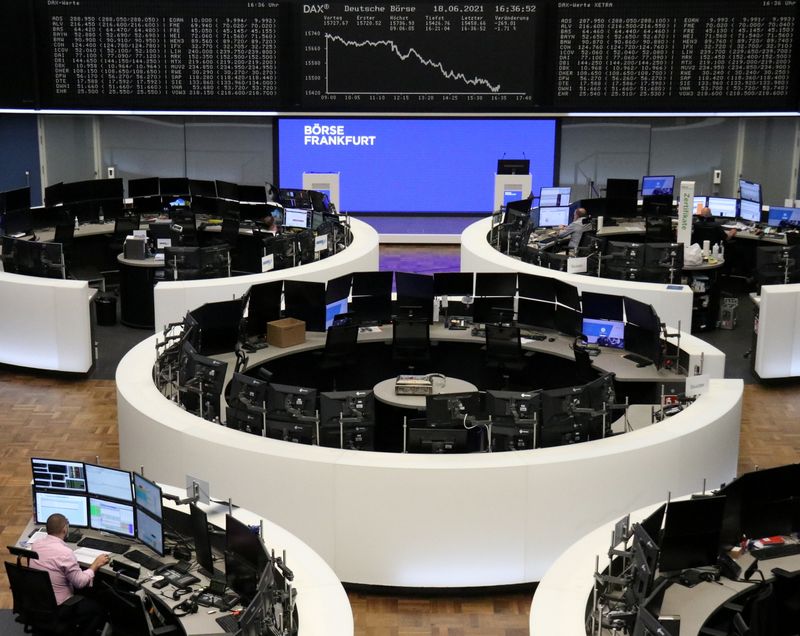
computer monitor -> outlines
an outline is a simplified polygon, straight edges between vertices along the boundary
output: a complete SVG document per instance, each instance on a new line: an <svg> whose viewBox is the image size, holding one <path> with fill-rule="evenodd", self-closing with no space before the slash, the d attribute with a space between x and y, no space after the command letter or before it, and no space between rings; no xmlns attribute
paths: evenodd
<svg viewBox="0 0 800 636"><path fill-rule="evenodd" d="M356 450L372 450L374 445L375 410L374 393L370 390L356 390L341 392L326 392L320 393L320 445L337 448L346 448Z"/></svg>
<svg viewBox="0 0 800 636"><path fill-rule="evenodd" d="M252 285L249 290L246 320L246 331L248 337L265 337L267 329L267 323L281 318L281 304L283 292L283 281L271 281Z"/></svg>
<svg viewBox="0 0 800 636"><path fill-rule="evenodd" d="M195 346L198 353L206 356L229 352L234 349L240 335L240 325L244 310L242 297L237 299L207 303L189 312L196 323L196 342Z"/></svg>
<svg viewBox="0 0 800 636"><path fill-rule="evenodd" d="M514 310L514 298L510 296L506 297L475 297L472 306L472 316L473 322L477 324L498 323L509 323L513 322Z"/></svg>
<svg viewBox="0 0 800 636"><path fill-rule="evenodd" d="M50 514L62 514L67 518L71 526L85 528L89 527L88 508L87 496L83 495L49 492L44 492L34 489L34 511L36 523L45 524Z"/></svg>
<svg viewBox="0 0 800 636"><path fill-rule="evenodd" d="M640 522L641 527L656 544L660 544L661 531L667 504L662 504L651 514Z"/></svg>
<svg viewBox="0 0 800 636"><path fill-rule="evenodd" d="M434 454L455 453L468 453L468 431L464 428L445 427L427 428L418 428L412 427L408 429L407 444L407 450L411 453L430 453Z"/></svg>
<svg viewBox="0 0 800 636"><path fill-rule="evenodd" d="M659 555L659 569L663 572L680 571L684 569L716 565L720 547L720 538L726 499L725 495L670 502L667 508Z"/></svg>
<svg viewBox="0 0 800 636"><path fill-rule="evenodd" d="M344 298L339 300L333 301L326 304L325 325L326 332L334 323L336 317L348 313L348 298Z"/></svg>
<svg viewBox="0 0 800 636"><path fill-rule="evenodd" d="M470 272L438 272L433 275L434 281L434 292L435 296L452 296L457 297L472 296L474 289L474 274Z"/></svg>
<svg viewBox="0 0 800 636"><path fill-rule="evenodd" d="M215 198L217 195L215 182L211 180L188 179L189 193L193 198L198 196L201 197Z"/></svg>
<svg viewBox="0 0 800 636"><path fill-rule="evenodd" d="M756 203L760 206L762 201L762 190L760 184L739 178L739 195L740 199Z"/></svg>
<svg viewBox="0 0 800 636"><path fill-rule="evenodd" d="M134 507L130 504L89 496L89 526L94 529L133 538L135 534Z"/></svg>
<svg viewBox="0 0 800 636"><path fill-rule="evenodd" d="M570 202L571 191L571 187L543 187L540 189L539 202L539 207L553 207L568 206Z"/></svg>
<svg viewBox="0 0 800 636"><path fill-rule="evenodd" d="M555 307L555 320L554 318L555 329L561 333L570 336L577 336L581 333L582 327L582 316L581 312L559 304Z"/></svg>
<svg viewBox="0 0 800 636"><path fill-rule="evenodd" d="M242 185L241 183L238 187L238 198L240 202L267 203L267 193L265 185Z"/></svg>
<svg viewBox="0 0 800 636"><path fill-rule="evenodd" d="M663 243L647 243L645 247L645 269L655 271L672 271L679 274L683 267L684 253L683 244L679 243L665 242Z"/></svg>
<svg viewBox="0 0 800 636"><path fill-rule="evenodd" d="M110 498L122 501L133 502L132 490L131 473L123 470L85 463L87 490L88 494L99 497Z"/></svg>
<svg viewBox="0 0 800 636"><path fill-rule="evenodd" d="M642 196L646 197L664 195L673 195L675 176L671 175L669 176L644 176L642 179Z"/></svg>
<svg viewBox="0 0 800 636"><path fill-rule="evenodd" d="M160 194L163 196L190 196L189 181L186 177L178 177L176 178L160 178L159 182L160 186Z"/></svg>
<svg viewBox="0 0 800 636"><path fill-rule="evenodd" d="M303 418L316 418L316 406L317 390L312 388L274 383L269 383L267 397L267 417L274 420L293 421Z"/></svg>
<svg viewBox="0 0 800 636"><path fill-rule="evenodd" d="M584 318L588 318L611 321L623 321L623 296L619 296L592 292L584 292L581 296L582 311Z"/></svg>
<svg viewBox="0 0 800 636"><path fill-rule="evenodd" d="M608 241L606 248L606 255L611 257L612 261L616 264L630 268L643 268L645 263L645 253L646 247L644 243L638 243L618 241Z"/></svg>
<svg viewBox="0 0 800 636"><path fill-rule="evenodd" d="M150 515L146 510L137 506L135 510L136 529L135 534L136 539L161 556L164 556L164 536L163 525L161 519Z"/></svg>
<svg viewBox="0 0 800 636"><path fill-rule="evenodd" d="M509 223L517 219L529 219L529 215L533 201L533 198L524 198L520 199L505 202L506 212L503 222L505 223Z"/></svg>
<svg viewBox="0 0 800 636"><path fill-rule="evenodd" d="M637 199L639 184L638 179L608 178L606 184L606 199Z"/></svg>
<svg viewBox="0 0 800 636"><path fill-rule="evenodd" d="M625 349L632 353L652 361L657 368L660 368L662 363L662 348L659 330L647 327L643 327L626 322L624 330Z"/></svg>
<svg viewBox="0 0 800 636"><path fill-rule="evenodd" d="M195 352L190 352L186 359L180 379L183 386L191 386L205 394L218 395L222 393L225 376L227 369L227 363L220 360L200 355Z"/></svg>
<svg viewBox="0 0 800 636"><path fill-rule="evenodd" d="M782 225L795 225L800 224L800 208L769 206L767 224L772 227L779 227Z"/></svg>
<svg viewBox="0 0 800 636"><path fill-rule="evenodd" d="M492 273L478 272L475 276L475 296L514 296L516 293L517 282L517 277L516 273Z"/></svg>
<svg viewBox="0 0 800 636"><path fill-rule="evenodd" d="M237 408L227 407L225 413L225 425L230 428L244 432L261 436L264 432L263 414L253 409L241 407Z"/></svg>
<svg viewBox="0 0 800 636"><path fill-rule="evenodd" d="M326 320L325 283L317 282L290 280L285 280L284 285L284 315L304 321L306 330L324 332L326 329L325 324Z"/></svg>
<svg viewBox="0 0 800 636"><path fill-rule="evenodd" d="M33 486L36 490L45 491L56 490L75 493L86 493L86 481L84 463L75 461L39 458L31 458Z"/></svg>
<svg viewBox="0 0 800 636"><path fill-rule="evenodd" d="M517 275L518 295L521 298L534 299L543 301L552 302L556 301L556 293L552 278L530 274L520 273Z"/></svg>
<svg viewBox="0 0 800 636"><path fill-rule="evenodd" d="M611 426L615 413L613 406L616 402L616 395L614 383L615 373L605 373L597 378L583 385L580 395L580 408L585 409L591 409L592 412L580 412L575 414L575 418L588 433L589 439L598 439L603 438L611 434Z"/></svg>
<svg viewBox="0 0 800 636"><path fill-rule="evenodd" d="M212 576L214 573L212 549L206 512L194 504L190 504L190 511L192 534L195 552L195 558L200 568L206 576Z"/></svg>
<svg viewBox="0 0 800 636"><path fill-rule="evenodd" d="M556 304L552 302L546 302L524 298L518 299L518 308L517 323L520 325L551 329L555 329L555 322Z"/></svg>
<svg viewBox="0 0 800 636"><path fill-rule="evenodd" d="M407 315L412 312L414 317L425 318L430 322L433 316L434 284L432 275L401 272L395 272L396 301L397 315Z"/></svg>
<svg viewBox="0 0 800 636"><path fill-rule="evenodd" d="M540 417L541 401L540 391L521 392L488 390L486 411L492 420L492 451L525 450L534 448L536 428Z"/></svg>
<svg viewBox="0 0 800 636"><path fill-rule="evenodd" d="M160 196L159 177L146 177L148 178L132 179L128 180L128 196L132 198L155 196Z"/></svg>
<svg viewBox="0 0 800 636"><path fill-rule="evenodd" d="M708 197L708 206L711 211L712 216L723 218L736 218L738 210L737 204L737 200L732 198L714 197Z"/></svg>
<svg viewBox="0 0 800 636"><path fill-rule="evenodd" d="M284 208L284 217L283 226L289 228L300 228L304 229L308 227L308 211L304 209L292 208Z"/></svg>
<svg viewBox="0 0 800 636"><path fill-rule="evenodd" d="M25 187L0 193L0 212L20 210L27 210L31 208L30 187Z"/></svg>
<svg viewBox="0 0 800 636"><path fill-rule="evenodd" d="M800 245L774 245L772 246L760 246L756 248L756 273L760 284L781 284L785 282L797 282L800 271Z"/></svg>
<svg viewBox="0 0 800 636"><path fill-rule="evenodd" d="M588 318L584 316L582 326L582 332L587 338L588 344L595 344L605 347L621 349L625 349L624 330L625 325L623 321Z"/></svg>
<svg viewBox="0 0 800 636"><path fill-rule="evenodd" d="M162 518L162 490L157 484L145 478L141 475L133 472L134 499L136 506L146 511L151 515L157 518Z"/></svg>
<svg viewBox="0 0 800 636"><path fill-rule="evenodd" d="M426 395L426 418L428 427L440 427L463 426L466 417L478 415L481 411L480 394L475 392Z"/></svg>
<svg viewBox="0 0 800 636"><path fill-rule="evenodd" d="M759 223L761 220L761 203L744 199L739 200L739 218L754 223Z"/></svg>
<svg viewBox="0 0 800 636"><path fill-rule="evenodd" d="M558 389L549 389L541 392L542 412L538 442L538 447L549 447L582 442L588 440L588 432L582 426L580 421L575 418L574 408L581 408L581 399L582 387L566 387Z"/></svg>
<svg viewBox="0 0 800 636"><path fill-rule="evenodd" d="M268 383L264 381L241 373L235 372L230 385L230 391L228 399L228 404L238 408L259 407L263 407L266 399Z"/></svg>
<svg viewBox="0 0 800 636"><path fill-rule="evenodd" d="M526 159L499 159L497 163L497 174L502 175L525 175L530 173L530 160Z"/></svg>
<svg viewBox="0 0 800 636"><path fill-rule="evenodd" d="M707 207L708 201L708 196L693 196L693 214L697 214L698 208L703 209L701 208Z"/></svg>
<svg viewBox="0 0 800 636"><path fill-rule="evenodd" d="M260 576L269 559L263 542L256 529L251 528L228 513L226 519L226 539L225 562L226 584L248 604L255 594Z"/></svg>
<svg viewBox="0 0 800 636"><path fill-rule="evenodd" d="M568 225L570 222L570 206L558 206L556 207L540 207L538 211L539 215L538 227L555 227L563 225Z"/></svg>
<svg viewBox="0 0 800 636"><path fill-rule="evenodd" d="M623 299L626 323L631 323L643 327L655 330L659 327L659 319L652 305L625 296Z"/></svg>

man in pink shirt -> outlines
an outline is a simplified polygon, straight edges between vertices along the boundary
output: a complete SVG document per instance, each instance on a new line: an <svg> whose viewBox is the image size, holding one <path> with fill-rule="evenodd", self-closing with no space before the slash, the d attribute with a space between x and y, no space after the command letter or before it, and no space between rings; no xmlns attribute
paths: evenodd
<svg viewBox="0 0 800 636"><path fill-rule="evenodd" d="M40 557L30 562L32 568L47 571L50 577L56 600L60 607L62 621L77 624L79 634L88 636L96 634L103 626L106 618L106 610L95 600L84 596L78 603L62 606L65 601L73 596L75 590L85 588L92 585L96 571L109 562L109 555L100 554L86 570L82 570L73 552L64 542L69 530L68 519L63 515L56 513L49 516L46 523L47 536L40 538L32 547Z"/></svg>

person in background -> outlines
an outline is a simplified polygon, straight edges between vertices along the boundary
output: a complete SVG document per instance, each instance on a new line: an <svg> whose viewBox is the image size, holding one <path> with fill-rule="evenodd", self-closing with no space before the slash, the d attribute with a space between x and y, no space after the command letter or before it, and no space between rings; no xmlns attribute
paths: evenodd
<svg viewBox="0 0 800 636"><path fill-rule="evenodd" d="M558 235L558 239L563 239L569 237L568 252L571 255L575 253L580 243L583 233L589 226L586 222L588 219L588 214L585 208L579 207L575 209L572 222L567 226L561 226L560 231Z"/></svg>
<svg viewBox="0 0 800 636"><path fill-rule="evenodd" d="M274 218L271 214L266 214L259 222L259 228L263 231L273 232L277 232L277 225Z"/></svg>
<svg viewBox="0 0 800 636"><path fill-rule="evenodd" d="M709 240L711 244L722 244L736 236L737 230L734 228L730 229L726 229L714 219L710 207L699 207L692 233L692 243L698 242L702 246L702 240ZM695 235L704 237L699 241L695 241Z"/></svg>
<svg viewBox="0 0 800 636"><path fill-rule="evenodd" d="M49 575L59 610L59 618L63 623L77 625L77 634L84 636L94 636L102 629L106 621L107 612L99 602L92 598L84 596L74 604L64 605L65 601L73 597L76 589L83 589L92 586L96 571L110 561L108 554L100 554L86 570L82 570L73 551L64 541L70 529L68 519L62 514L54 513L49 516L46 522L46 535L33 544L33 548L38 555L38 559L30 561L30 568L46 571Z"/></svg>

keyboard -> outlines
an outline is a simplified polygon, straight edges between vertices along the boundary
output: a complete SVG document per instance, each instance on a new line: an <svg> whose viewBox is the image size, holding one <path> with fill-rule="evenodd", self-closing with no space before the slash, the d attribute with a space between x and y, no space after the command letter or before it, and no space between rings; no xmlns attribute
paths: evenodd
<svg viewBox="0 0 800 636"><path fill-rule="evenodd" d="M221 616L216 619L217 624L223 629L225 633L234 633L238 631L239 627L238 619L234 616L229 614L227 615Z"/></svg>
<svg viewBox="0 0 800 636"><path fill-rule="evenodd" d="M131 550L123 554L125 558L142 566L149 570L154 571L161 567L164 563L158 559L150 556L138 550Z"/></svg>
<svg viewBox="0 0 800 636"><path fill-rule="evenodd" d="M767 560L800 554L800 542L796 543L787 543L759 548L754 548L750 551L753 557L758 560Z"/></svg>
<svg viewBox="0 0 800 636"><path fill-rule="evenodd" d="M178 588L185 588L193 584L200 582L200 579L193 575L176 571L170 567L159 572L168 582Z"/></svg>
<svg viewBox="0 0 800 636"><path fill-rule="evenodd" d="M78 545L81 547L89 548L117 554L123 554L130 549L130 545L105 540L91 537L85 537L79 541Z"/></svg>
<svg viewBox="0 0 800 636"><path fill-rule="evenodd" d="M638 365L645 366L653 364L653 361L647 358L646 358L637 354L629 353L624 355L623 354L623 358L630 360Z"/></svg>
<svg viewBox="0 0 800 636"><path fill-rule="evenodd" d="M547 339L547 336L538 332L526 329L521 329L520 334L521 337L531 339L538 341L542 341Z"/></svg>

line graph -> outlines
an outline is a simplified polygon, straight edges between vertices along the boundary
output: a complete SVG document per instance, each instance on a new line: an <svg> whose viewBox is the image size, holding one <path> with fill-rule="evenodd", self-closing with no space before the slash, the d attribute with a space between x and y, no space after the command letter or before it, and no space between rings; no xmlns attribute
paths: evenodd
<svg viewBox="0 0 800 636"><path fill-rule="evenodd" d="M445 79L460 81L470 86L483 86L491 92L497 94L501 92L501 85L491 83L488 79L480 77L467 77L464 73L446 69L443 64L423 56L413 47L408 48L407 53L403 53L398 45L393 40L380 40L376 41L366 40L360 41L348 40L336 34L324 33L326 44L325 48L326 62L326 67L329 60L329 43L338 42L344 46L361 48L366 47L386 47L402 61L406 61L413 58L424 66L430 67L439 71ZM334 93L328 88L327 93Z"/></svg>

